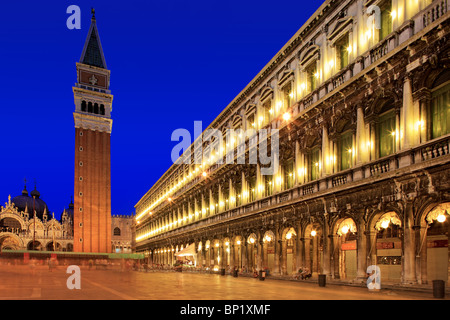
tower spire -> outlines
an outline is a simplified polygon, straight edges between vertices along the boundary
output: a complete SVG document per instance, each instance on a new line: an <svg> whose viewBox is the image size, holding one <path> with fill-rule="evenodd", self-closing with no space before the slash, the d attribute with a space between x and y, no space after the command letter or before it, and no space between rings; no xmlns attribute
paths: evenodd
<svg viewBox="0 0 450 320"><path fill-rule="evenodd" d="M90 10L92 14L91 23L85 43L80 60L80 62L84 64L101 68L107 69L106 62L104 56L98 31L96 24L95 11L94 7Z"/></svg>

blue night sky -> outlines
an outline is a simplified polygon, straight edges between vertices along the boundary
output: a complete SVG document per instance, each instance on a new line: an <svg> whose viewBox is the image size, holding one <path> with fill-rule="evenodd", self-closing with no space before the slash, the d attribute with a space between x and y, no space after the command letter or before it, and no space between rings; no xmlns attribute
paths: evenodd
<svg viewBox="0 0 450 320"><path fill-rule="evenodd" d="M112 214L132 214L136 203L171 165L171 150L178 143L170 141L174 129L185 128L193 134L194 121L202 121L204 130L215 118L257 74L322 4L322 0L300 1L211 0L207 1L64 1L2 1L0 5L0 120L1 153L0 160L0 205L4 204L9 196L20 196L26 177L28 192L32 191L35 184L43 199L57 218L69 204L74 185L74 104L72 87L76 81L76 64L79 60L90 24L91 6L95 8L98 28L107 65L111 72L111 89L113 96L113 124L111 146ZM70 30L66 27L67 9L71 5L78 5L81 10L81 30Z"/></svg>

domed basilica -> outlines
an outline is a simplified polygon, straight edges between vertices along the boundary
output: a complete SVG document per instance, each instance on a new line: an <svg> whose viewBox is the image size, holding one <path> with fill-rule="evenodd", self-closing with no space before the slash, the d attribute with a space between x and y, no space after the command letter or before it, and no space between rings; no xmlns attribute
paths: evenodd
<svg viewBox="0 0 450 320"><path fill-rule="evenodd" d="M40 193L35 189L29 193L25 186L22 194L13 198L10 195L5 205L0 207L0 249L19 250L60 251L73 251L73 202L70 203L68 209L64 209L62 213L59 221L54 218L54 214L50 214L47 204L40 197Z"/></svg>

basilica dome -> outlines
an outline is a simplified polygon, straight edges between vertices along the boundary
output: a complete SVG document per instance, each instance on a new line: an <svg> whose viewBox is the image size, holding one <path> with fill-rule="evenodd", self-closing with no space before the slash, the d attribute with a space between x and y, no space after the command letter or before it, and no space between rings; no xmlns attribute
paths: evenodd
<svg viewBox="0 0 450 320"><path fill-rule="evenodd" d="M22 194L13 198L12 201L17 208L19 212L28 212L31 219L33 216L33 207L36 211L37 217L42 219L44 212L49 213L47 205L40 197L40 193L35 189L28 194L28 192L25 185Z"/></svg>

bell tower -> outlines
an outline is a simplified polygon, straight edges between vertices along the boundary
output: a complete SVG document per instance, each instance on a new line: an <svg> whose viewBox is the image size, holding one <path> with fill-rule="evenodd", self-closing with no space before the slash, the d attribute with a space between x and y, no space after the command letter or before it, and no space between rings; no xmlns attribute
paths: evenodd
<svg viewBox="0 0 450 320"><path fill-rule="evenodd" d="M111 117L113 97L109 89L110 81L110 72L107 68L96 24L95 13L93 9L91 23L80 61L76 63L77 75L77 82L73 88L75 107L74 115L75 133L74 207L74 252L89 252L108 253L112 251L111 246L111 185L110 162L110 138L112 127L112 121Z"/></svg>

